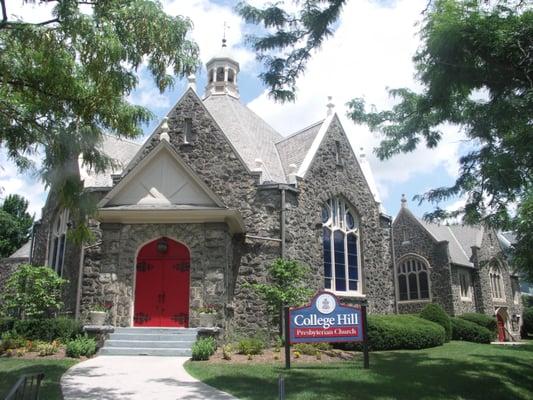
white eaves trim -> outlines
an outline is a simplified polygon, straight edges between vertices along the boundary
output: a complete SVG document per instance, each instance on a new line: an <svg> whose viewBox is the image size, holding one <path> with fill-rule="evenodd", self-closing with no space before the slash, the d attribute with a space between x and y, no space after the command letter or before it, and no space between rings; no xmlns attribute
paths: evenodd
<svg viewBox="0 0 533 400"><path fill-rule="evenodd" d="M333 120L336 116L336 112L326 118L323 122L318 133L317 134L298 171L296 175L301 178L305 177L307 171L311 165L320 146Z"/></svg>

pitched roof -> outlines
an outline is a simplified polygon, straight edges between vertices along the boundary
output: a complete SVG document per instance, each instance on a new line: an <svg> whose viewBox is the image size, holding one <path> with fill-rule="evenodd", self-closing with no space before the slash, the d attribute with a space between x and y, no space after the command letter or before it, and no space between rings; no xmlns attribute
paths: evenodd
<svg viewBox="0 0 533 400"><path fill-rule="evenodd" d="M237 99L227 95L213 95L206 98L203 103L212 116L251 170L257 170L256 159L260 159L263 163L263 180L285 183L286 177L275 144L284 138L252 111Z"/></svg>
<svg viewBox="0 0 533 400"><path fill-rule="evenodd" d="M471 249L473 246L480 247L484 229L480 226L454 225L442 225L419 220L422 226L438 241L448 241L449 245L450 261L455 264L473 267L473 264L470 260L472 253Z"/></svg>
<svg viewBox="0 0 533 400"><path fill-rule="evenodd" d="M284 138L275 144L286 175L289 173L289 166L292 164L296 165L297 170L302 163L312 144L322 125L324 120L318 122Z"/></svg>
<svg viewBox="0 0 533 400"><path fill-rule="evenodd" d="M115 169L109 169L104 172L98 174L87 169L83 164L81 158L79 162L80 172L81 179L84 181L84 187L88 188L89 187L112 187L112 181L111 174L120 173L123 169L139 150L141 146L140 144L129 141L108 135L103 135L103 140L100 147L104 154L115 160L120 165Z"/></svg>
<svg viewBox="0 0 533 400"><path fill-rule="evenodd" d="M29 241L24 244L21 247L8 257L9 258L25 258L29 259L30 255L31 247L31 241Z"/></svg>

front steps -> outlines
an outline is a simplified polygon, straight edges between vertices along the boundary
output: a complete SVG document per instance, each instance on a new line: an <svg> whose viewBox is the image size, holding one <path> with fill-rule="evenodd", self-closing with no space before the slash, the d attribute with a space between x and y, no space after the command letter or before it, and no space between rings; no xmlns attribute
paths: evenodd
<svg viewBox="0 0 533 400"><path fill-rule="evenodd" d="M98 355L126 355L167 356L191 356L191 348L197 337L197 329L193 328L150 328L132 327L130 328L116 328L109 338L104 342L104 346L99 351Z"/></svg>

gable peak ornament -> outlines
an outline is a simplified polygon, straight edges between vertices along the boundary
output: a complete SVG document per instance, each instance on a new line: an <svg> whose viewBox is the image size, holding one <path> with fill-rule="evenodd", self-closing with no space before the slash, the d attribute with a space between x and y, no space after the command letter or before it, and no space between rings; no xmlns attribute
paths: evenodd
<svg viewBox="0 0 533 400"><path fill-rule="evenodd" d="M168 117L164 117L163 120L163 121L160 127L160 133L159 137L160 141L167 140L165 141L170 142L170 138L168 132L169 132Z"/></svg>

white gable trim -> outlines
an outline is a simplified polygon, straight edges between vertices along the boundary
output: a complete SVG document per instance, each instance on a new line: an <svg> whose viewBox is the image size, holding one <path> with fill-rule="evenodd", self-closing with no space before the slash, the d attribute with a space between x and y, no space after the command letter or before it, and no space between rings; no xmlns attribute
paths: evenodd
<svg viewBox="0 0 533 400"><path fill-rule="evenodd" d="M296 175L299 177L304 178L307 171L311 165L320 146L336 114L332 114L325 119L322 124L319 131L316 136L299 169Z"/></svg>
<svg viewBox="0 0 533 400"><path fill-rule="evenodd" d="M98 204L99 209L105 207L122 189L128 185L142 169L162 151L166 151L170 154L180 167L182 167L195 183L197 183L200 187L218 207L226 208L221 200L194 172L179 156L171 145L167 141L163 140L130 171L127 174Z"/></svg>

